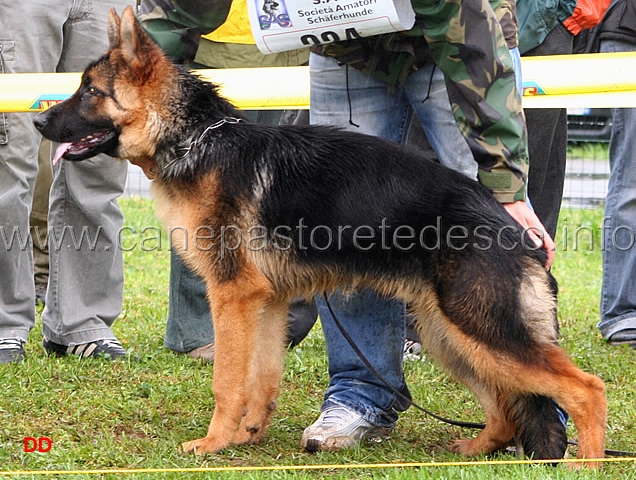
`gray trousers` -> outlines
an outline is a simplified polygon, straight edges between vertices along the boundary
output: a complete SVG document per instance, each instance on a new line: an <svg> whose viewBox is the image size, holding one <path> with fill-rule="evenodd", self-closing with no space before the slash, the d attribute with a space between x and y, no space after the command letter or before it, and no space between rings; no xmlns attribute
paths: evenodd
<svg viewBox="0 0 636 480"><path fill-rule="evenodd" d="M115 338L110 327L121 311L123 295L123 262L118 240L123 218L116 200L124 191L127 169L127 163L102 155L83 162L60 161L53 171L54 178L50 193L49 232L35 232L44 238L49 233L50 272L46 305L43 315L43 333L48 339L64 345L83 343L102 338ZM106 51L106 21L108 9L114 5L119 12L133 0L27 0L19 2L0 0L0 63L2 71L9 73L34 72L79 72ZM38 151L41 138L32 125L33 114L27 113L4 114L4 121L0 120L0 243L0 338L14 337L25 340L34 324L34 296L33 263L29 231L29 218L38 166Z"/></svg>

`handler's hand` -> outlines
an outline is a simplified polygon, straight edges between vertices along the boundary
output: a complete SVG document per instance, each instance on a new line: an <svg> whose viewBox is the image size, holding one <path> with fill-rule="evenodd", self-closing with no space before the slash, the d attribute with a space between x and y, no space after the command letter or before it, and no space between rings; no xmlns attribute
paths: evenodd
<svg viewBox="0 0 636 480"><path fill-rule="evenodd" d="M543 246L547 254L547 258L545 268L549 269L553 262L555 255L556 246L553 240L545 230L545 228L534 212L528 207L525 201L519 201L511 203L502 204L507 211L528 233L537 246Z"/></svg>

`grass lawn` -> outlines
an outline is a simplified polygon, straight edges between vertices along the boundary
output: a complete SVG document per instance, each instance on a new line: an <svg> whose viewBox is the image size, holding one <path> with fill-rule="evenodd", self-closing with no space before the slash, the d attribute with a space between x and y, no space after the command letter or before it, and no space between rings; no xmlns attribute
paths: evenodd
<svg viewBox="0 0 636 480"><path fill-rule="evenodd" d="M513 455L501 454L476 460L494 460L494 464L446 465L467 460L449 452L447 447L455 438L473 436L475 432L442 424L412 408L403 414L391 437L378 443L369 443L347 452L308 454L301 451L299 443L303 429L316 419L328 380L324 340L318 324L300 346L288 353L281 398L267 438L261 445L231 448L221 454L201 458L178 452L179 443L205 435L214 402L211 391L211 366L177 355L162 347L167 312L169 255L167 241L157 236L158 227L150 201L128 198L122 201L127 227L121 240L125 250L126 284L124 309L114 328L118 337L136 359L110 364L98 361L45 357L41 347L41 327L35 326L27 346L28 360L18 365L0 365L0 476L19 471L121 469L188 469L202 467L271 467L291 465L334 465L314 471L275 470L261 471L102 474L101 478L326 478L545 479L603 478L636 479L635 461L607 463L600 472L572 472L564 466L508 465L495 462L516 460ZM606 383L609 402L608 449L636 451L636 352L627 348L611 348L601 339L596 328L601 280L600 222L603 214L598 211L563 211L554 272L560 283L560 317L564 346L581 368L600 375ZM480 408L471 395L429 362L407 362L405 369L415 402L445 417L478 422L483 420ZM336 465L435 462L442 466L374 468L340 470ZM24 437L49 437L53 445L48 453L24 453ZM63 478L88 478L78 473ZM569 438L577 438L573 428Z"/></svg>

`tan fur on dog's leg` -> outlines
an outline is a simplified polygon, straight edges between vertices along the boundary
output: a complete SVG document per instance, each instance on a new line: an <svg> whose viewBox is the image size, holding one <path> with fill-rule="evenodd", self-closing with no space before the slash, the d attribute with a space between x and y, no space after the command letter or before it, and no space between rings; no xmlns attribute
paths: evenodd
<svg viewBox="0 0 636 480"><path fill-rule="evenodd" d="M551 366L549 385L555 385L551 392L547 392L570 416L577 430L579 447L576 458L586 459L604 458L606 420L607 414L607 404L604 382L595 375L587 374L576 367L563 351L555 346L549 355ZM585 465L591 468L598 468L601 464L592 463ZM543 376L539 376L539 383Z"/></svg>
<svg viewBox="0 0 636 480"><path fill-rule="evenodd" d="M184 451L200 454L217 452L232 444L242 418L247 412L249 392L248 383L258 331L258 316L271 296L270 284L253 268L245 267L238 277L233 280L207 289L211 301L215 332L215 355L213 388L215 399L215 409L206 437L181 444Z"/></svg>
<svg viewBox="0 0 636 480"><path fill-rule="evenodd" d="M476 396L482 407L486 418L486 426L474 439L461 439L454 442L450 448L453 452L469 456L475 456L494 452L506 446L513 437L515 430L514 425L508 418L506 414L500 407L496 393L487 391L483 383L475 382L467 382L466 384Z"/></svg>
<svg viewBox="0 0 636 480"><path fill-rule="evenodd" d="M285 343L287 328L288 303L269 304L260 315L248 385L249 398L248 402L247 413L243 418L232 443L238 444L259 442L266 434L271 418L276 406L284 365Z"/></svg>
<svg viewBox="0 0 636 480"><path fill-rule="evenodd" d="M604 457L605 434L607 407L604 384L600 378L583 372L571 361L563 350L555 345L546 345L539 357L544 358L544 364L531 366L512 363L508 364L505 370L505 374L509 387L522 394L536 394L552 398L569 414L578 432L578 440L579 446L577 458L595 459ZM585 465L591 468L598 468L601 464L592 463Z"/></svg>
<svg viewBox="0 0 636 480"><path fill-rule="evenodd" d="M458 440L451 446L451 450L464 455L471 456L492 452L504 446L514 435L514 426L500 407L496 390L482 379L475 377L475 368L468 363L457 361L461 356L461 350L456 348L461 346L461 341L464 337L452 332L456 329L439 308L437 297L433 289L423 290L422 294L410 303L417 318L417 326L420 338L426 351L434 358L448 369L456 379L468 387L474 394L482 406L486 419L486 427L476 438Z"/></svg>

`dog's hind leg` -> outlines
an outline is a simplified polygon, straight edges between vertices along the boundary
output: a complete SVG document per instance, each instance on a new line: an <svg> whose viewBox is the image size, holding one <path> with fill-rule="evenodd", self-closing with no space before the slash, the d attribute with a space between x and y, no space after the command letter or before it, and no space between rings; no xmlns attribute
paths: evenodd
<svg viewBox="0 0 636 480"><path fill-rule="evenodd" d="M258 331L247 385L249 396L246 416L244 416L233 440L234 444L254 443L259 442L267 432L271 417L275 409L280 387L280 382L284 366L284 357L288 307L288 303L272 303L267 305L259 317Z"/></svg>
<svg viewBox="0 0 636 480"><path fill-rule="evenodd" d="M450 447L451 451L468 456L476 456L494 452L503 448L511 441L514 435L515 427L501 401L500 395L495 391L488 389L486 385L471 381L464 378L462 381L476 396L483 410L486 419L485 427L475 438L456 440Z"/></svg>
<svg viewBox="0 0 636 480"><path fill-rule="evenodd" d="M424 290L417 300L412 303L412 308L418 319L417 324L420 338L426 351L459 381L469 388L475 395L483 409L486 420L486 427L474 439L463 439L455 441L451 448L454 452L469 456L474 456L493 452L505 446L514 437L514 426L506 409L502 402L500 393L493 384L484 380L469 361L465 361L462 343L463 336L453 334L454 328L449 320L439 308L436 294L431 290ZM472 355L478 355L477 350Z"/></svg>
<svg viewBox="0 0 636 480"><path fill-rule="evenodd" d="M481 355L481 359L473 364L480 378L488 384L496 385L500 392L503 408L509 411L510 419L516 426L515 431L526 455L535 458L561 458L565 449L565 431L559 421L554 401L566 410L571 417L579 435L578 458L603 458L604 448L607 406L602 379L586 373L575 366L562 349L553 344L544 344L535 351L535 361L530 364L508 357L504 357L493 351Z"/></svg>
<svg viewBox="0 0 636 480"><path fill-rule="evenodd" d="M230 281L215 284L212 279L205 278L208 290L215 330L215 354L213 388L215 400L215 408L206 437L182 444L183 451L201 454L217 452L232 444L243 416L247 413L249 393L249 375L258 375L259 365L254 363L253 358L257 342L259 316L265 306L273 296L271 285L253 266L248 265L242 268L236 277ZM282 355L283 351L276 352L272 348L272 355Z"/></svg>
<svg viewBox="0 0 636 480"><path fill-rule="evenodd" d="M531 367L523 366L517 371L511 387L529 394L534 394L552 398L569 414L578 432L579 444L577 458L604 458L604 449L607 407L604 384L600 378L582 371L570 360L562 349L555 345L545 345L542 350L541 355L545 360L542 366L535 366Z"/></svg>

